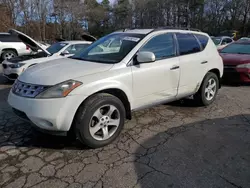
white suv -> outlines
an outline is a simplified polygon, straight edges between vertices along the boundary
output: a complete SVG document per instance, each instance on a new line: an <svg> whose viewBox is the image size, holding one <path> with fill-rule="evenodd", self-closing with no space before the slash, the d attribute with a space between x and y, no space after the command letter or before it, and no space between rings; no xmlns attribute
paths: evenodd
<svg viewBox="0 0 250 188"><path fill-rule="evenodd" d="M29 47L22 42L18 37L9 33L0 33L0 56L1 60L11 59L11 58L22 55L27 55L31 53L32 51Z"/></svg>
<svg viewBox="0 0 250 188"><path fill-rule="evenodd" d="M78 139L92 148L102 147L112 142L120 133L123 127L125 118L131 119L131 112L143 108L157 104L173 101L191 96L202 105L209 105L215 100L220 84L220 79L223 74L223 62L212 40L205 33L178 29L158 29L143 30L135 29L110 34L98 40L81 53L69 58L52 61L29 68L20 76L13 86L8 98L8 102L19 116L30 121L43 131L54 133L75 133ZM102 47L105 42L114 39L121 42L118 51L113 51Z"/></svg>

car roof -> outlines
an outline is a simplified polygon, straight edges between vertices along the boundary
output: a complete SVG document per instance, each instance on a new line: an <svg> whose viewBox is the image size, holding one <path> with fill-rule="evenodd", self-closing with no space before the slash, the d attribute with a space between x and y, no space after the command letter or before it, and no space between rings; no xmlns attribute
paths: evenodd
<svg viewBox="0 0 250 188"><path fill-rule="evenodd" d="M88 41L84 41L78 40L80 41L75 40L73 41L61 41L58 43L62 43L75 44L90 44L93 42Z"/></svg>
<svg viewBox="0 0 250 188"><path fill-rule="evenodd" d="M230 38L231 40L231 37L227 36L218 36L213 38L221 38L219 39Z"/></svg>

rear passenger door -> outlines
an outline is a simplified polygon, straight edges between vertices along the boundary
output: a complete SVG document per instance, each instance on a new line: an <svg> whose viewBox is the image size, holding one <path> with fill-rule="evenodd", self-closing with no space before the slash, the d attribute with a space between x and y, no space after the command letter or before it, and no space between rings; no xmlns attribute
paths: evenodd
<svg viewBox="0 0 250 188"><path fill-rule="evenodd" d="M204 56L204 52L203 50L205 47L207 42L204 38L203 45L200 43L197 37L190 33L176 33L177 43L178 43L180 66L181 70L179 88L179 97L185 96L190 94L194 94L200 86L207 69L206 68L206 64L208 63L207 56Z"/></svg>

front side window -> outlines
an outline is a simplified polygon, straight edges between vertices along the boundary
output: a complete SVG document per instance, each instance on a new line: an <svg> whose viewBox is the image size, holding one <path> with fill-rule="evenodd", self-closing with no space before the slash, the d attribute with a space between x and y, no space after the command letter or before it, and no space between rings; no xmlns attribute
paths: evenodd
<svg viewBox="0 0 250 188"><path fill-rule="evenodd" d="M250 44L246 43L233 43L229 45L221 50L220 53L236 54L250 54Z"/></svg>
<svg viewBox="0 0 250 188"><path fill-rule="evenodd" d="M152 52L155 54L156 58L156 60L164 59L165 58L172 57L176 55L175 50L173 35L174 34L169 33L167 34L162 34L154 37L147 42L140 50L141 51L147 51Z"/></svg>
<svg viewBox="0 0 250 188"><path fill-rule="evenodd" d="M56 43L47 48L47 51L51 54L57 53L58 52L62 49L68 45L68 43L64 43L60 42L58 43Z"/></svg>
<svg viewBox="0 0 250 188"><path fill-rule="evenodd" d="M186 55L199 52L201 51L200 46L197 40L194 36L195 35L190 34L186 34L178 33L176 35L179 46L179 51L180 55Z"/></svg>
<svg viewBox="0 0 250 188"><path fill-rule="evenodd" d="M117 63L121 61L140 41L141 39L145 37L145 35L143 34L127 33L116 33L104 37L100 39L95 42L82 52L78 53L74 56L70 58L74 59L78 59L88 61L104 63ZM120 41L119 45L115 45L115 47L110 45L106 47L107 41Z"/></svg>

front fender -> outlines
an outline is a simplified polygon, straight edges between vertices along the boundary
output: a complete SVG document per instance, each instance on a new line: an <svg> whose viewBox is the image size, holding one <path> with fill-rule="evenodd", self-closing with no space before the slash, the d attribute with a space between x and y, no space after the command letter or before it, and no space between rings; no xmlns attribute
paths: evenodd
<svg viewBox="0 0 250 188"><path fill-rule="evenodd" d="M132 105L133 98L132 95L132 84L129 84L130 87L127 87L127 84L114 80L102 80L88 84L84 84L69 94L72 95L83 95L87 97L104 90L113 89L118 89L124 92L126 95L131 105Z"/></svg>

